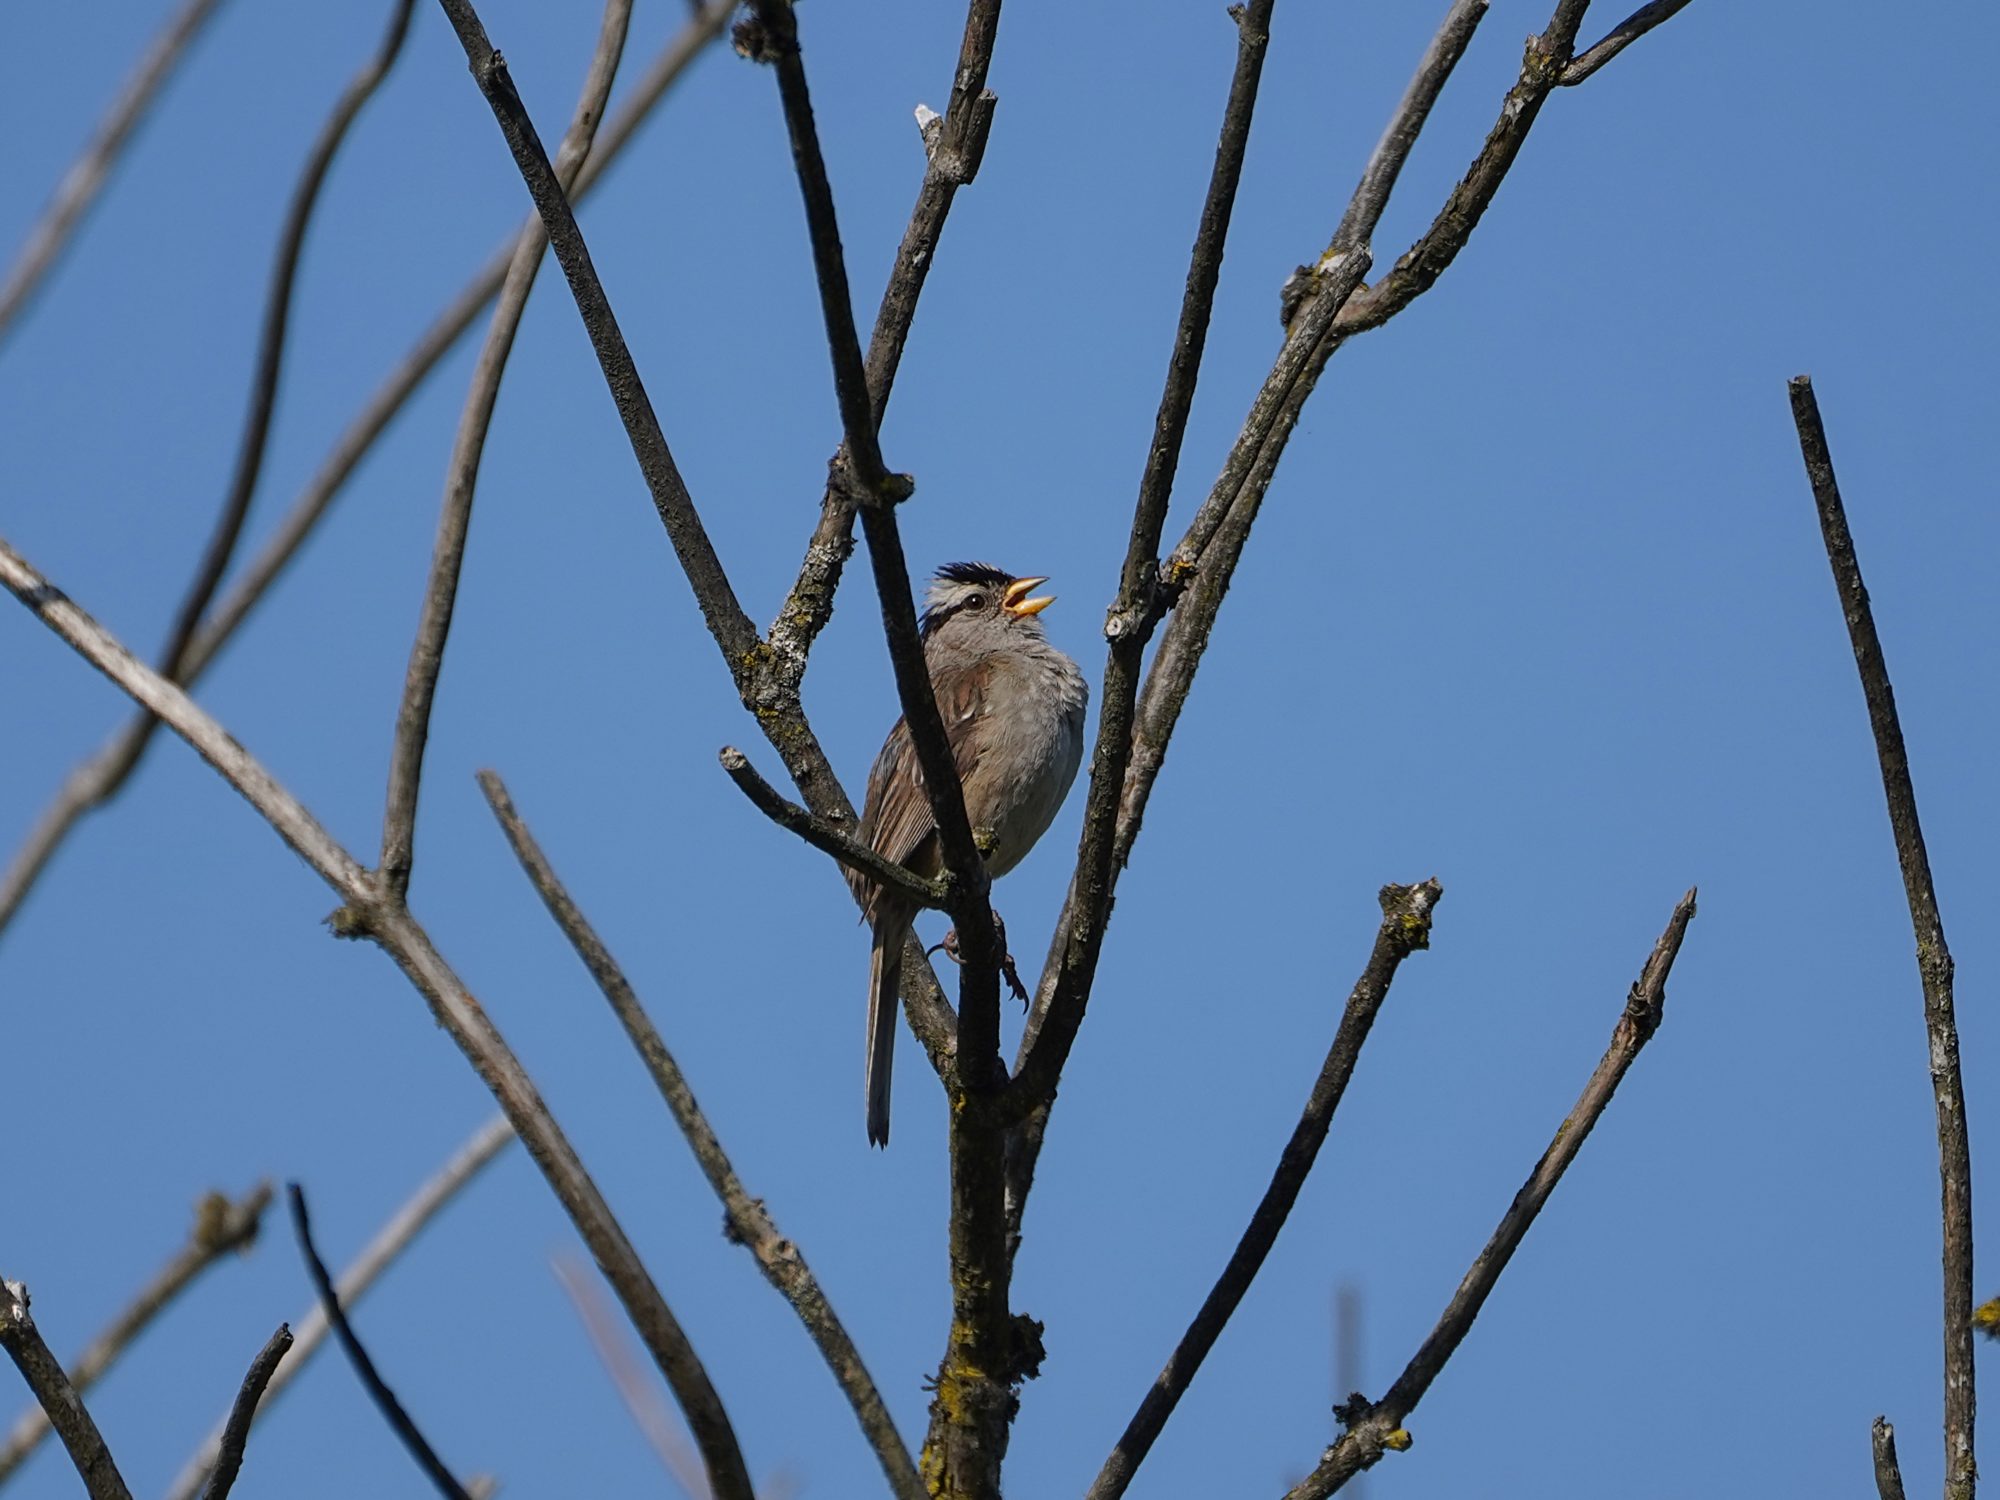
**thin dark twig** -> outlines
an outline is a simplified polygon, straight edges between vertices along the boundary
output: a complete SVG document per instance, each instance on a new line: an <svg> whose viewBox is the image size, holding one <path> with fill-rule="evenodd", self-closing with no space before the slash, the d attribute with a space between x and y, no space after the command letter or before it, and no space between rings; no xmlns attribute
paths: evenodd
<svg viewBox="0 0 2000 1500"><path fill-rule="evenodd" d="M65 1372L43 1341L29 1309L30 1301L26 1287L19 1281L0 1280L0 1341L42 1407L69 1454L91 1500L130 1500L130 1494L95 1424Z"/></svg>
<svg viewBox="0 0 2000 1500"><path fill-rule="evenodd" d="M1586 80L1634 41L1678 13L1691 0L1652 0L1618 25L1600 41L1572 59L1564 69L1560 81L1563 86L1573 86Z"/></svg>
<svg viewBox="0 0 2000 1500"><path fill-rule="evenodd" d="M1898 1460L1893 1426L1882 1416L1878 1415L1872 1423L1871 1438L1874 1472L1879 1500L1905 1500L1905 1493Z"/></svg>
<svg viewBox="0 0 2000 1500"><path fill-rule="evenodd" d="M517 243L474 369L449 464L432 561L397 715L385 807L379 875L396 892L407 891L414 859L414 826L434 695L449 634L483 452L505 369L548 243L539 221L524 230ZM554 173L566 194L588 154L622 59L631 15L631 0L606 0L598 37L576 107L558 150Z"/></svg>
<svg viewBox="0 0 2000 1500"><path fill-rule="evenodd" d="M1384 913L1367 966L1352 991L1320 1073L1270 1183L1228 1263L1114 1448L1088 1493L1087 1500L1114 1500L1123 1493L1269 1254L1313 1166L1365 1042L1403 958L1428 946L1433 911L1443 892L1435 879L1412 886L1385 885L1378 896Z"/></svg>
<svg viewBox="0 0 2000 1500"><path fill-rule="evenodd" d="M260 1182L235 1203L219 1192L206 1195L196 1206L195 1221L187 1241L135 1297L69 1366L68 1374L77 1392L87 1392L140 1333L187 1287L224 1256L247 1249L255 1240L272 1191L269 1182ZM51 1431L46 1413L38 1405L23 1412L0 1445L0 1485L4 1483Z"/></svg>
<svg viewBox="0 0 2000 1500"><path fill-rule="evenodd" d="M759 774L741 750L727 746L718 755L723 768L752 804L779 826L799 835L806 843L828 854L843 866L867 876L882 887L896 891L925 908L944 910L949 900L949 883L919 876L806 809L784 798Z"/></svg>
<svg viewBox="0 0 2000 1500"><path fill-rule="evenodd" d="M489 770L478 773L479 784L513 851L551 915L607 999L652 1078L724 1210L726 1236L751 1251L768 1281L790 1303L842 1389L895 1494L905 1500L925 1500L927 1490L859 1353L796 1244L782 1235L762 1201L748 1194L679 1067L618 964L567 891L515 807L499 775Z"/></svg>
<svg viewBox="0 0 2000 1500"><path fill-rule="evenodd" d="M540 225L533 213L442 311L345 430L306 487L183 652L177 679L185 686L197 680L282 575L390 422L499 290L521 236ZM123 788L150 739L153 716L141 711L70 772L0 878L0 933L4 930L71 829L90 811L105 804ZM574 187L573 198L580 201L598 181L695 56L723 30L737 0L711 0L701 13L669 42L605 126Z"/></svg>
<svg viewBox="0 0 2000 1500"><path fill-rule="evenodd" d="M118 155L189 46L218 7L218 0L188 0L156 37L80 156L69 168L0 287L0 344L41 284L110 174Z"/></svg>
<svg viewBox="0 0 2000 1500"><path fill-rule="evenodd" d="M416 1236L516 1136L506 1115L496 1115L481 1125L453 1155L405 1201L336 1279L337 1298L344 1309L355 1307L383 1272L407 1249ZM296 1339L290 1354L279 1366L257 1411L266 1413L288 1385L308 1366L330 1329L324 1307L316 1301L296 1322ZM226 1420L226 1414L168 1488L164 1500L192 1500L203 1488L218 1459Z"/></svg>
<svg viewBox="0 0 2000 1500"><path fill-rule="evenodd" d="M1663 1020L1666 984L1695 909L1696 892L1691 888L1679 903L1631 989L1609 1045L1577 1101L1457 1289L1442 1316L1387 1394L1375 1404L1360 1401L1341 1411L1348 1430L1325 1454L1310 1476L1288 1492L1284 1500L1322 1500L1389 1451L1407 1448L1410 1440L1402 1425L1463 1341L1519 1245L1603 1113L1623 1076Z"/></svg>
<svg viewBox="0 0 2000 1500"><path fill-rule="evenodd" d="M1976 1400L1973 1348L1973 1244L1971 1160L1953 993L1954 964L1945 940L1892 684L1836 480L1822 420L1810 378L1799 375L1788 384L1791 407L1829 561L1846 622L1874 736L1892 831L1916 942L1938 1135L1943 1253L1945 1494L1948 1500L1969 1500L1975 1489L1974 1443Z"/></svg>
<svg viewBox="0 0 2000 1500"><path fill-rule="evenodd" d="M990 1086L998 1074L999 950L986 897L984 865L973 837L956 765L930 683L893 505L909 493L908 479L887 473L879 447L873 403L855 325L832 192L818 138L790 0L751 0L751 8L762 28L763 54L775 69L806 215L842 426L849 479L859 487L863 528L869 547L899 697L932 812L943 860L959 889L952 913L965 963L960 1005L961 1080Z"/></svg>
<svg viewBox="0 0 2000 1500"><path fill-rule="evenodd" d="M251 1426L259 1404L279 1364L293 1345L294 1338L288 1325L281 1324L254 1359L242 1383L226 1423L216 1465L204 1494L204 1500L226 1500L240 1470Z"/></svg>
<svg viewBox="0 0 2000 1500"><path fill-rule="evenodd" d="M463 1487L441 1460L382 1377L346 1317L331 1278L313 1243L306 1200L299 1183L287 1183L290 1208L301 1253L330 1325L376 1407L435 1488L449 1500L469 1500ZM216 1476L223 1472L219 1462Z"/></svg>
<svg viewBox="0 0 2000 1500"><path fill-rule="evenodd" d="M150 670L0 538L0 580L38 619L189 743L347 903L331 919L337 934L376 941L409 980L506 1113L537 1167L585 1241L701 1440L716 1500L753 1500L753 1490L727 1413L695 1349L614 1214L518 1058L478 1001L400 900L385 899L377 881L270 773L178 686Z"/></svg>
<svg viewBox="0 0 2000 1500"><path fill-rule="evenodd" d="M499 52L494 49L473 6L466 0L439 0L465 51L469 69L488 103L531 196L574 297L653 501L713 636L728 658L755 651L759 634L743 612L685 486L573 214L572 208Z"/></svg>

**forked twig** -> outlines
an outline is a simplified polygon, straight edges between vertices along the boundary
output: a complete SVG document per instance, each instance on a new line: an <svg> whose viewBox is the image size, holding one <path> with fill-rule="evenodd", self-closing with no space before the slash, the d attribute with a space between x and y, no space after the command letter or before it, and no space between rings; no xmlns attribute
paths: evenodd
<svg viewBox="0 0 2000 1500"><path fill-rule="evenodd" d="M1351 1403L1340 1410L1348 1431L1327 1451L1313 1473L1287 1493L1285 1500L1323 1500L1387 1452L1408 1448L1410 1440L1402 1425L1462 1342L1516 1250L1609 1103L1621 1079L1664 1018L1665 986L1696 906L1692 888L1678 904L1630 992L1607 1049L1575 1104L1454 1294L1441 1318L1381 1401Z"/></svg>
<svg viewBox="0 0 2000 1500"><path fill-rule="evenodd" d="M1845 617L1875 741L1892 830L1916 941L1938 1136L1943 1254L1944 1420L1947 1500L1970 1500L1976 1485L1974 1444L1975 1400L1972 1192L1969 1140L1953 994L1953 962L1945 940L1892 685L1833 469L1824 427L1810 378L1799 375L1788 384L1791 407L1833 577Z"/></svg>
<svg viewBox="0 0 2000 1500"><path fill-rule="evenodd" d="M1385 885L1379 895L1383 916L1368 963L1352 991L1320 1073L1270 1183L1228 1263L1095 1479L1085 1500L1114 1500L1121 1496L1263 1264L1293 1208L1321 1148L1363 1046L1403 959L1428 945L1433 911L1443 892L1435 879L1412 886Z"/></svg>

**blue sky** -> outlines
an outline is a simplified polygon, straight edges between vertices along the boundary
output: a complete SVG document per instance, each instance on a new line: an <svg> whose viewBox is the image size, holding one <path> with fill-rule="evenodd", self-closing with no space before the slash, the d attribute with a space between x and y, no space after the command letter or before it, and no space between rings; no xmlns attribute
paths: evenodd
<svg viewBox="0 0 2000 1500"><path fill-rule="evenodd" d="M1390 880L1442 879L1434 948L1405 966L1289 1230L1131 1492L1146 1497L1278 1494L1331 1437L1333 1291L1361 1289L1369 1392L1400 1371L1575 1097L1677 896L1702 888L1664 1024L1371 1492L1408 1497L1864 1491L1872 1416L1895 1420L1912 1494L1941 1473L1935 1148L1913 948L1861 701L1791 431L1784 380L1814 375L1903 713L1957 980L1975 1166L1994 1159L1993 705L1992 262L1993 12L1956 2L1898 28L1871 7L1697 4L1582 86L1554 97L1469 250L1425 299L1335 358L1274 485L1133 857L1031 1207L1015 1302L1046 1322L1049 1359L1014 1428L1010 1494L1080 1494L1236 1241L1311 1083ZM811 1259L914 1444L947 1320L942 1096L906 1042L892 1149L866 1148L859 1097L866 938L829 863L760 820L714 766L731 741L779 775L702 633L564 288L545 271L502 392L434 727L412 905L529 1063L707 1359L760 1477L785 1470L813 1497L879 1493L879 1479L830 1378L720 1217L638 1064L508 856L470 775L493 765L647 1001L746 1178ZM196 1193L269 1175L307 1183L324 1252L342 1262L492 1106L382 955L326 937L330 894L182 744L161 742L118 803L77 832L0 946L12 1158L0 1266L29 1283L50 1342L73 1352L177 1244ZM1094 675L1234 48L1220 5L1060 7L1015 0L990 77L1002 101L982 175L954 210L882 439L919 488L902 517L913 566L975 556L1054 578L1050 633ZM155 650L227 481L277 220L309 138L380 29L383 7L233 5L199 42L43 295L0 353L0 533L138 650ZM581 217L686 478L751 616L768 621L797 565L839 429L774 82L722 49L699 62ZM272 526L363 398L527 206L498 133L436 8L420 7L408 51L337 162L307 254L253 542ZM574 1235L518 1152L465 1195L361 1309L363 1335L450 1462L523 1496L650 1492L661 1482L547 1265ZM373 852L393 717L470 346L413 400L199 697L357 853ZM1281 3L1170 537L1205 490L1277 345L1276 287L1322 247L1443 6L1285 4ZM801 23L861 316L871 313L923 166L911 108L945 103L962 13L937 1L802 9ZM135 1490L163 1488L307 1284L277 1220L263 1245L205 1280L103 1384L91 1403ZM0 242L9 255L167 6L20 7L0 25L0 134L12 147ZM0 845L11 851L67 768L125 716L118 693L21 611L0 615ZM416 1495L422 1484L339 1361L323 1357L256 1433L240 1496ZM1543 8L1497 0L1422 140L1375 241L1383 266L1422 228L1485 134ZM856 570L807 679L808 710L853 791L896 709L877 619ZM546 136L567 116L597 23L594 4L481 7ZM1073 851L1081 795L999 895L1018 954L1039 957ZM628 78L683 16L641 5ZM15 1492L73 1494L61 1454L44 1451Z"/></svg>

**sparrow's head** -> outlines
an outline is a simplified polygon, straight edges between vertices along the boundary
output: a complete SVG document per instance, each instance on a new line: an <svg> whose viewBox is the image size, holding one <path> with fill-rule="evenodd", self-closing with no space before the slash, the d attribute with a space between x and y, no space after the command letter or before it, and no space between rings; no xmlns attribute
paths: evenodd
<svg viewBox="0 0 2000 1500"><path fill-rule="evenodd" d="M984 563L952 563L940 569L929 587L920 630L926 643L943 632L951 639L973 640L989 632L1041 634L1041 624L1035 617L1054 601L1054 596L1031 597L1032 590L1047 579L1035 576L1019 577Z"/></svg>

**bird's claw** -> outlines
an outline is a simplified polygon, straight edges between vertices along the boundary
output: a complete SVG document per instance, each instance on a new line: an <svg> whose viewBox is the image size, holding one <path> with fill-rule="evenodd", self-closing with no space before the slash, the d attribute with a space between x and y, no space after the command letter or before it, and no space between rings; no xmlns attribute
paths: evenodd
<svg viewBox="0 0 2000 1500"><path fill-rule="evenodd" d="M993 915L994 925L1001 944L1003 956L1000 965L1000 972L1013 996L1025 1006L1029 1003L1031 996L1021 979L1011 952L1007 951L1004 924L996 911ZM942 950L955 965L963 963L957 931L955 927L949 931L941 942L926 950L927 957Z"/></svg>

